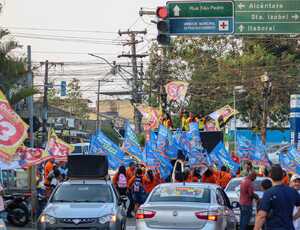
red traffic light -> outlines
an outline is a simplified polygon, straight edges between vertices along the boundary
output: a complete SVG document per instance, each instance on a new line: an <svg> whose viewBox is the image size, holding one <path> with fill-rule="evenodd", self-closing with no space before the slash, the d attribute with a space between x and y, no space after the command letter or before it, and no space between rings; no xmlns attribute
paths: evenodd
<svg viewBox="0 0 300 230"><path fill-rule="evenodd" d="M165 7L158 7L156 11L157 18L158 17L162 19L164 19L168 17L168 9Z"/></svg>

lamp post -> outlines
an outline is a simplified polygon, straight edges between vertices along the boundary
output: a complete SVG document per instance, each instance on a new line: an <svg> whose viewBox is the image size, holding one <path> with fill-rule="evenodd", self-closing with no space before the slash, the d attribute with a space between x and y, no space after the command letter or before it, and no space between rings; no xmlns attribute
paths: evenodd
<svg viewBox="0 0 300 230"><path fill-rule="evenodd" d="M101 129L100 109L100 104L99 106L100 100L100 88L101 80L99 78L98 82L97 99L97 103L96 107L97 111L96 126L96 131ZM92 56L96 58L98 58L106 62L111 68L111 69L105 76L109 75L110 74L114 75L116 74L117 66L115 62L114 61L112 65L107 59L106 59L100 56L89 53L88 55ZM101 81L107 82L114 82L111 80L103 80Z"/></svg>
<svg viewBox="0 0 300 230"><path fill-rule="evenodd" d="M246 91L247 90L245 90L243 85L238 85L240 86L235 86L233 89L233 96L234 112L236 109L236 93L242 93ZM236 155L237 150L236 145L237 147L237 124L236 113L234 113L234 151Z"/></svg>

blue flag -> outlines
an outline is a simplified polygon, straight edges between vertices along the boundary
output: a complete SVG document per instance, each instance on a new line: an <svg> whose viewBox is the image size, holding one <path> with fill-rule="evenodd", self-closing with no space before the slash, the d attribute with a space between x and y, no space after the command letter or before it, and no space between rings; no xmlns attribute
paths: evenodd
<svg viewBox="0 0 300 230"><path fill-rule="evenodd" d="M252 141L241 135L237 135L237 155L238 155L240 159L250 159L250 156L254 154L255 150L255 146L252 142Z"/></svg>
<svg viewBox="0 0 300 230"><path fill-rule="evenodd" d="M280 152L279 156L279 160L281 167L289 171L294 172L296 171L296 163L293 158L289 153L286 153Z"/></svg>
<svg viewBox="0 0 300 230"><path fill-rule="evenodd" d="M200 132L199 131L198 123L194 122L192 124L191 122L189 126L190 128L190 132L189 130L188 135L190 138L190 151L188 154L189 158L189 162L191 166L194 166L199 165L204 162L205 162L204 155L204 150L201 144Z"/></svg>
<svg viewBox="0 0 300 230"><path fill-rule="evenodd" d="M127 120L125 123L125 136L123 144L123 148L129 153L137 158L141 161L144 162L146 161L146 157L142 150L138 141L138 139L135 133L131 127L129 122Z"/></svg>
<svg viewBox="0 0 300 230"><path fill-rule="evenodd" d="M172 165L169 160L169 159L164 157L158 150L157 145L158 141L158 137L156 135L153 131L150 131L150 140L146 143L144 151L147 158L146 163L149 168L158 168L160 172L162 178L166 179L171 173L172 171Z"/></svg>
<svg viewBox="0 0 300 230"><path fill-rule="evenodd" d="M297 149L294 145L289 148L287 153L289 157L293 160L295 167L294 173L295 172L297 172L295 173L300 174L300 154L297 150Z"/></svg>
<svg viewBox="0 0 300 230"><path fill-rule="evenodd" d="M90 153L104 155L108 157L109 167L115 170L122 165L127 166L131 160L129 159L119 147L119 146L114 143L100 131L98 131L97 134L91 137L90 146Z"/></svg>
<svg viewBox="0 0 300 230"><path fill-rule="evenodd" d="M230 155L226 149L223 143L224 142L219 142L219 144L215 147L211 153L210 154L212 158L212 156L218 159L214 159L218 164L222 163L222 165L224 165L230 169L234 173L239 169L240 165L233 161Z"/></svg>

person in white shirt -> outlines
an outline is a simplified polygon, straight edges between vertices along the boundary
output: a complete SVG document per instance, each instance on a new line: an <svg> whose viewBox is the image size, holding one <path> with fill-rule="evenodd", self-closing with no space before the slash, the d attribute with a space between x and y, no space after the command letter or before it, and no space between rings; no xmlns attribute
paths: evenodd
<svg viewBox="0 0 300 230"><path fill-rule="evenodd" d="M300 175L296 174L294 174L291 178L290 183L290 187L294 188L295 189L300 193ZM300 218L296 220L295 219L294 224L295 230L300 230ZM294 211L294 215L297 211L297 208L295 206Z"/></svg>

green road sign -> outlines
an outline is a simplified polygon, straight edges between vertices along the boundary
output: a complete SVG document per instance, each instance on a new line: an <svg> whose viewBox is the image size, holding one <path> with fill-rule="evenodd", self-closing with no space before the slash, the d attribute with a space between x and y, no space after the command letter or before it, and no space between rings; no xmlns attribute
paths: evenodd
<svg viewBox="0 0 300 230"><path fill-rule="evenodd" d="M296 34L300 33L300 0L235 0L235 33L239 34Z"/></svg>
<svg viewBox="0 0 300 230"><path fill-rule="evenodd" d="M167 2L167 7L169 15L169 18L196 18L221 17L232 17L233 15L233 2L231 1L177 1L173 1L171 2Z"/></svg>

